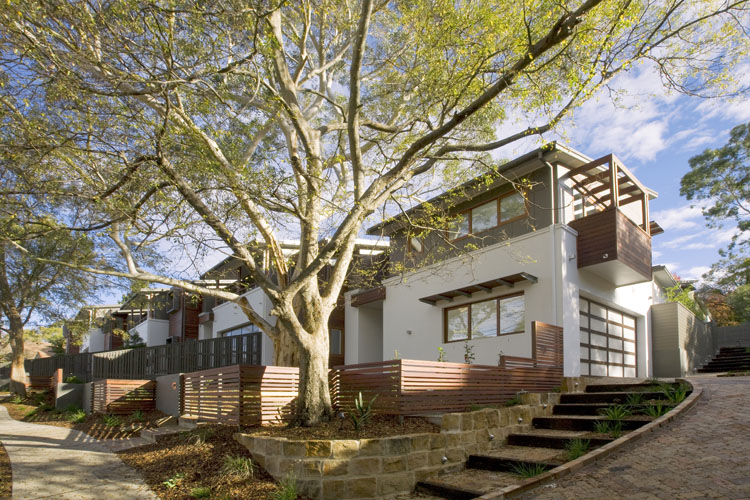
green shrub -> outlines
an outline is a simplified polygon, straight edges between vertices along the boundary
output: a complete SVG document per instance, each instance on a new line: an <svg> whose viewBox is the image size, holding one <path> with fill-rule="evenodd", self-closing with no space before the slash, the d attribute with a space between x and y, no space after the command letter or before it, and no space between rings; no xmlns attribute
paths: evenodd
<svg viewBox="0 0 750 500"><path fill-rule="evenodd" d="M656 403L647 407L642 410L643 414L653 418L657 418L662 416L668 412L671 408L662 404L660 401Z"/></svg>
<svg viewBox="0 0 750 500"><path fill-rule="evenodd" d="M270 500L296 500L298 495L296 485L296 481L294 476L286 476L280 483L278 489L271 493Z"/></svg>
<svg viewBox="0 0 750 500"><path fill-rule="evenodd" d="M542 464L536 463L525 463L521 462L512 465L512 472L522 477L526 478L530 478L546 472L546 466Z"/></svg>
<svg viewBox="0 0 750 500"><path fill-rule="evenodd" d="M599 434L608 434L610 431L610 422L606 420L599 420L594 423L594 432L598 433Z"/></svg>
<svg viewBox="0 0 750 500"><path fill-rule="evenodd" d="M71 375L63 379L64 383L81 384L86 383L75 375Z"/></svg>
<svg viewBox="0 0 750 500"><path fill-rule="evenodd" d="M70 403L72 404L67 405L64 410L67 413L73 413L78 411L81 410L80 406L74 403Z"/></svg>
<svg viewBox="0 0 750 500"><path fill-rule="evenodd" d="M638 392L633 392L635 393L629 393L627 397L627 405L632 406L638 406L642 404L643 400L643 394Z"/></svg>
<svg viewBox="0 0 750 500"><path fill-rule="evenodd" d="M191 432L191 439L193 444L197 445L201 445L214 436L215 432L212 428L204 426L200 426Z"/></svg>
<svg viewBox="0 0 750 500"><path fill-rule="evenodd" d="M226 455L224 458L223 465L221 471L224 475L231 476L237 479L247 480L253 477L254 473L254 465L251 458L239 456Z"/></svg>
<svg viewBox="0 0 750 500"><path fill-rule="evenodd" d="M197 487L191 489L190 494L191 497L201 499L206 498L210 498L211 494L211 489L208 487L201 486Z"/></svg>
<svg viewBox="0 0 750 500"><path fill-rule="evenodd" d="M355 430L360 430L372 416L372 407L378 395L375 395L365 406L362 394L360 391L358 398L354 399L355 407L355 411L349 415Z"/></svg>
<svg viewBox="0 0 750 500"><path fill-rule="evenodd" d="M122 421L119 416L111 415L102 415L101 419L103 424L108 427L118 427L122 425Z"/></svg>
<svg viewBox="0 0 750 500"><path fill-rule="evenodd" d="M145 420L145 416L142 410L135 410L131 415L130 420L136 422L142 422Z"/></svg>
<svg viewBox="0 0 750 500"><path fill-rule="evenodd" d="M163 482L164 486L170 489L173 489L178 486L178 485L184 478L184 474L182 473L177 473L172 476Z"/></svg>
<svg viewBox="0 0 750 500"><path fill-rule="evenodd" d="M680 384L676 386L670 385L666 387L662 391L669 402L674 404L678 404L682 402L686 398L688 393L690 389L686 384Z"/></svg>
<svg viewBox="0 0 750 500"><path fill-rule="evenodd" d="M600 415L604 416L609 420L618 421L623 420L631 416L632 412L626 406L622 405L612 405L608 407L599 411Z"/></svg>
<svg viewBox="0 0 750 500"><path fill-rule="evenodd" d="M622 428L622 422L620 421L612 421L610 423L609 436L614 439L621 437L623 433Z"/></svg>
<svg viewBox="0 0 750 500"><path fill-rule="evenodd" d="M50 404L45 401L45 402L40 403L38 406L38 410L41 411L48 412L54 410L54 406Z"/></svg>
<svg viewBox="0 0 750 500"><path fill-rule="evenodd" d="M79 409L75 411L68 414L68 420L73 423L81 423L85 421L87 417L86 413L83 410Z"/></svg>
<svg viewBox="0 0 750 500"><path fill-rule="evenodd" d="M505 406L508 407L516 406L517 405L521 405L522 403L521 397L518 394L509 400L505 402Z"/></svg>
<svg viewBox="0 0 750 500"><path fill-rule="evenodd" d="M588 452L590 445L590 440L586 440L578 438L567 441L565 449L567 460L574 460L584 455Z"/></svg>
<svg viewBox="0 0 750 500"><path fill-rule="evenodd" d="M10 403L16 404L20 404L24 402L24 398L22 397L18 394L14 393L10 398Z"/></svg>

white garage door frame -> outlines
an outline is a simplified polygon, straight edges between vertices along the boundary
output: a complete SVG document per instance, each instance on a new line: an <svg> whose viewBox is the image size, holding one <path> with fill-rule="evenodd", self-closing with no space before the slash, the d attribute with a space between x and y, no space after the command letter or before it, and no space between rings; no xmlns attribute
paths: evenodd
<svg viewBox="0 0 750 500"><path fill-rule="evenodd" d="M636 317L623 311L580 296L580 339L581 361L581 375L620 377L636 377L638 367L637 356L637 334Z"/></svg>

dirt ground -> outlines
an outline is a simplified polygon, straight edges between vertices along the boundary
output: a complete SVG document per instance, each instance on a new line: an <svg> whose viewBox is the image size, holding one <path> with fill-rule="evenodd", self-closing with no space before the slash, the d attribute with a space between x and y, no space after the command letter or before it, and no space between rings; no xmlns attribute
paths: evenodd
<svg viewBox="0 0 750 500"><path fill-rule="evenodd" d="M404 418L402 423L397 416L375 415L359 430L354 430L352 422L348 418L324 423L314 428L304 428L300 427L288 428L284 425L242 428L242 432L255 435L264 436L284 437L290 439L364 439L423 433L440 433L440 427L429 422L425 418L414 417Z"/></svg>
<svg viewBox="0 0 750 500"><path fill-rule="evenodd" d="M81 431L97 439L121 439L140 436L140 430L156 427L156 421L166 415L157 411L146 412L142 415L142 419L135 419L133 415L118 415L115 420L106 420L105 416L96 414L88 415L83 422L76 423L72 422L73 411L61 411L52 409L44 404L51 405L50 398L33 395L18 403L12 402L10 397L0 398L0 403L5 407L12 418L25 422L62 427Z"/></svg>
<svg viewBox="0 0 750 500"><path fill-rule="evenodd" d="M0 442L0 498L10 498L11 494L12 477L9 457L2 444Z"/></svg>
<svg viewBox="0 0 750 500"><path fill-rule="evenodd" d="M200 427L196 430L163 437L155 444L123 451L118 453L125 463L137 470L155 493L163 500L173 500L192 499L191 491L201 487L211 489L210 498L229 500L268 500L280 487L267 472L258 466L254 467L253 477L248 479L236 478L223 469L226 457L244 457L249 459L250 455L246 448L233 439L232 434L238 430L234 426L212 425Z"/></svg>

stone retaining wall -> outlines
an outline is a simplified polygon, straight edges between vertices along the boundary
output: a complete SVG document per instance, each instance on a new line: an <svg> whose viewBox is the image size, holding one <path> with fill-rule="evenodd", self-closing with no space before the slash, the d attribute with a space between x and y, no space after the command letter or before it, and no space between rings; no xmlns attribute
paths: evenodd
<svg viewBox="0 0 750 500"><path fill-rule="evenodd" d="M486 453L501 445L510 433L528 430L534 417L549 415L554 404L559 400L559 394L524 394L522 401L527 404L499 409L486 409L473 412L445 414L434 419L441 427L440 433L415 434L384 438L349 440L293 440L239 433L234 436L236 440L248 448L255 461L278 480L291 476L296 478L300 494L319 500L336 500L386 498L413 491L417 482L438 474L460 470L470 454Z"/></svg>

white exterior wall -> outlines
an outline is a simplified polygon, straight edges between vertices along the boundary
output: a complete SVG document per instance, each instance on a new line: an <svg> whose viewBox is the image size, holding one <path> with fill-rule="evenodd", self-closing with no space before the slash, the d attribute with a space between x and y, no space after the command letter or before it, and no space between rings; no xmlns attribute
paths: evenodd
<svg viewBox="0 0 750 500"><path fill-rule="evenodd" d="M345 350L344 354L345 364L355 364L381 361L394 358L394 352L383 352L383 312L382 305L365 305L358 307L351 307L351 294L346 297L345 319L346 331Z"/></svg>
<svg viewBox="0 0 750 500"><path fill-rule="evenodd" d="M100 352L105 350L105 336L99 327L90 330L85 336L82 341L80 352Z"/></svg>
<svg viewBox="0 0 750 500"><path fill-rule="evenodd" d="M166 340L169 335L169 320L149 319L142 322L132 329L131 331L135 330L143 340L147 347L157 346L166 344Z"/></svg>
<svg viewBox="0 0 750 500"><path fill-rule="evenodd" d="M386 280L386 298L383 302L383 355L390 360L397 349L401 358L432 360L437 359L439 346L444 349L447 362L464 362L464 342L443 343L443 312L445 308L523 291L525 299L525 333L473 340L468 343L474 347L475 364L497 365L499 354L527 357L531 355L531 324L533 320L554 324L560 324L554 293L556 277L554 252L555 232L550 227L440 263L407 275ZM440 301L434 306L419 302L420 298L513 274L525 272L538 277L538 283L522 282L513 287L499 287L492 291L450 301ZM347 343L351 342L356 328L350 328L347 322ZM362 362L358 355L357 360L347 358L346 363ZM362 330L357 343L362 343Z"/></svg>
<svg viewBox="0 0 750 500"><path fill-rule="evenodd" d="M213 308L214 318L211 328L211 333L212 337L204 337L209 338L219 337L221 333L249 323L249 319L235 303L231 302L225 302ZM270 315L271 304L268 298L260 288L254 288L244 294L253 310L260 315L271 324L275 324L276 318ZM265 365L269 365L273 364L274 354L273 343L268 336L262 333L261 346L261 364Z"/></svg>

